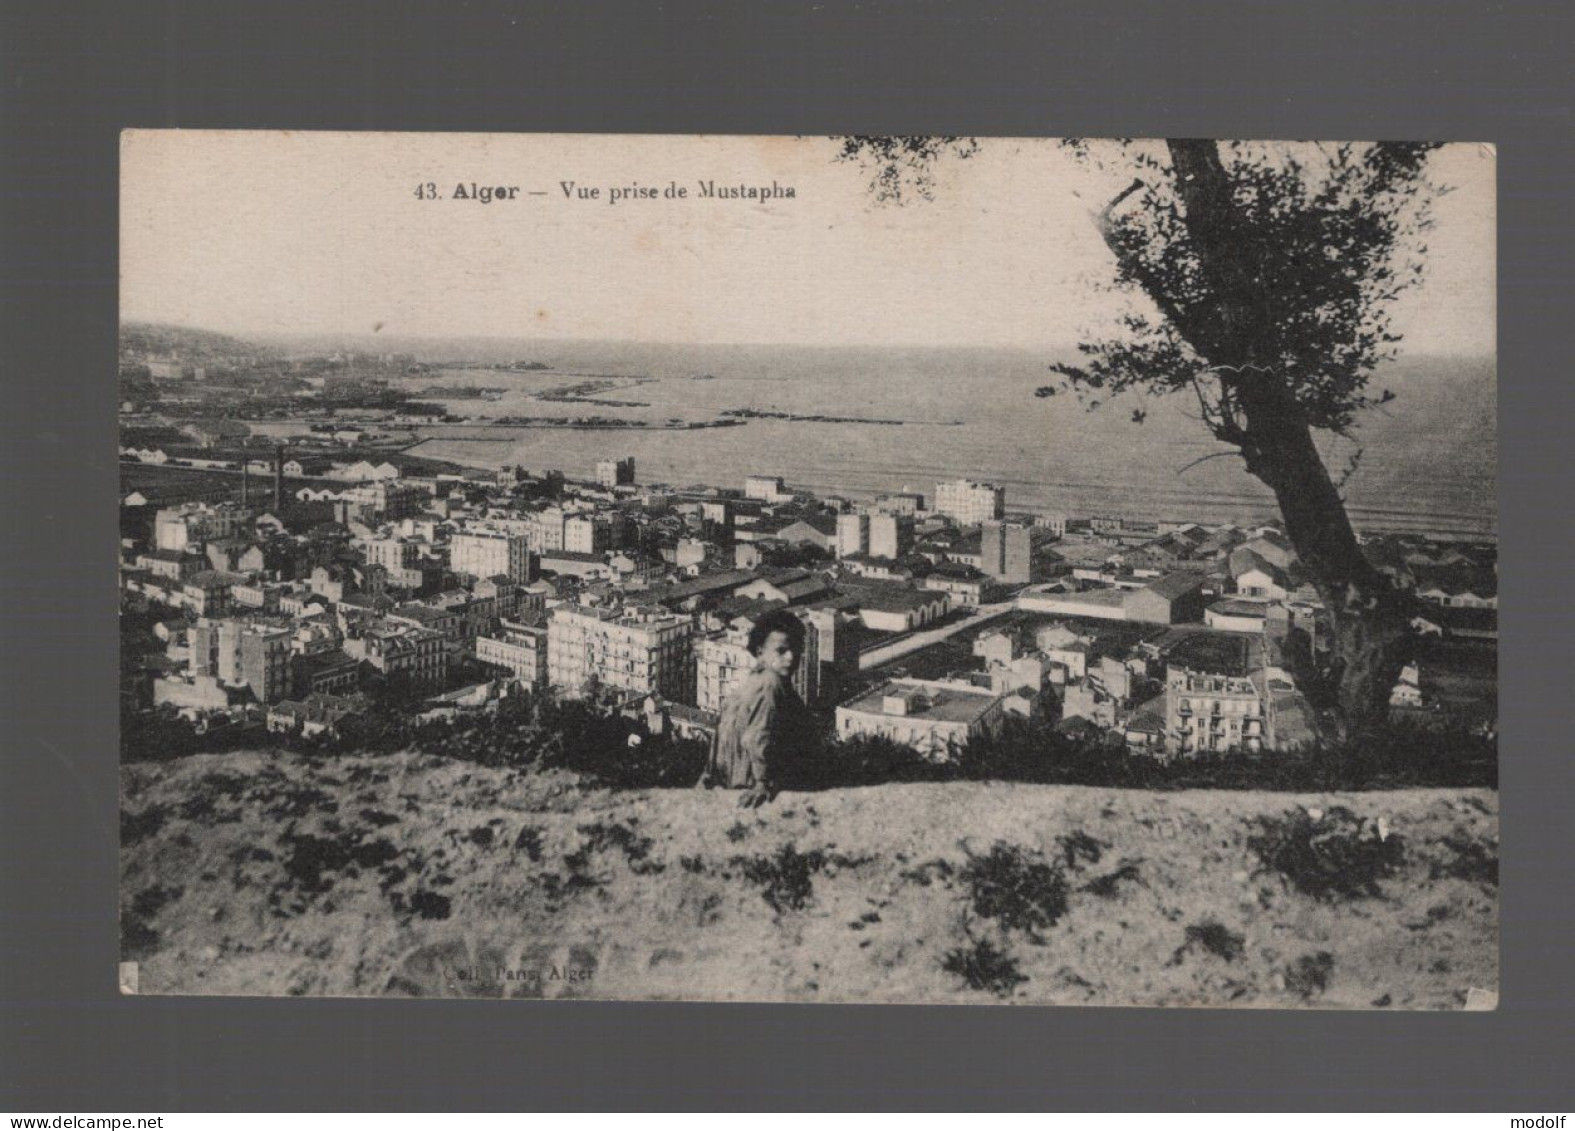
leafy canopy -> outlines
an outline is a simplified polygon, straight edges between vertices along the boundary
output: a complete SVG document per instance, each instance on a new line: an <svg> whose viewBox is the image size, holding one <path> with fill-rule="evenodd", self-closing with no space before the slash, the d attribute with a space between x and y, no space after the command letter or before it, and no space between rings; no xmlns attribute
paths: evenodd
<svg viewBox="0 0 1575 1131"><path fill-rule="evenodd" d="M1052 366L1080 392L1196 392L1204 419L1218 438L1239 444L1245 436L1235 391L1247 366L1284 382L1311 426L1346 434L1359 410L1392 399L1392 394L1368 395L1367 383L1376 365L1393 357L1399 336L1390 329L1390 301L1419 280L1427 249L1412 237L1431 227L1430 203L1442 190L1425 179L1429 143L1094 142L1075 138L1064 143L1080 163L1107 174L1119 170L1133 179L1095 218L1115 261L1114 288L1147 296L1151 310L1134 304L1122 315L1119 335L1080 344L1082 363ZM1188 217L1186 171L1177 171L1178 147L1201 145L1215 149L1226 183L1213 208ZM1219 271L1220 249L1226 249L1231 271Z"/></svg>

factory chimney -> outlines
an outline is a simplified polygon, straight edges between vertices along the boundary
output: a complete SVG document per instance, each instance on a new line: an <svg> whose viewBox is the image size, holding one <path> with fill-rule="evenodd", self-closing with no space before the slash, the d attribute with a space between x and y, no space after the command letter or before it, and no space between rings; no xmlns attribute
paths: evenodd
<svg viewBox="0 0 1575 1131"><path fill-rule="evenodd" d="M273 505L276 511L283 507L285 446L281 444L276 447L274 470L274 496Z"/></svg>

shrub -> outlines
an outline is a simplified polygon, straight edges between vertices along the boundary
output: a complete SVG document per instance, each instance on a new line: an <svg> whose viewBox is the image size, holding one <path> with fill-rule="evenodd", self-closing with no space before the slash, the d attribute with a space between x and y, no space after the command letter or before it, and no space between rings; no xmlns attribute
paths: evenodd
<svg viewBox="0 0 1575 1131"><path fill-rule="evenodd" d="M622 852L634 873L641 874L664 871L664 864L649 859L649 853L653 843L652 839L638 833L627 825L617 822L606 824L598 822L592 824L579 826L579 833L587 838L586 850L593 852L611 848Z"/></svg>
<svg viewBox="0 0 1575 1131"><path fill-rule="evenodd" d="M1103 851L1108 845L1080 830L1057 839L1067 868L1076 869L1082 861L1095 865L1100 861Z"/></svg>
<svg viewBox="0 0 1575 1131"><path fill-rule="evenodd" d="M1022 848L997 842L986 856L971 855L960 876L968 886L971 910L980 917L997 921L1005 929L1021 929L1034 938L1038 930L1052 926L1068 911L1068 885L1062 867L1030 858Z"/></svg>
<svg viewBox="0 0 1575 1131"><path fill-rule="evenodd" d="M1216 956L1227 962L1234 962L1245 953L1245 939L1241 934L1231 931L1222 924L1213 920L1206 920L1186 927L1185 941L1172 958L1172 962L1179 962L1184 954L1196 947Z"/></svg>
<svg viewBox="0 0 1575 1131"><path fill-rule="evenodd" d="M929 762L911 747L884 737L862 735L843 740L821 743L785 767L782 784L784 788L797 791L842 788L900 782L949 780L960 776L955 766Z"/></svg>
<svg viewBox="0 0 1575 1131"><path fill-rule="evenodd" d="M1281 817L1258 818L1258 832L1248 838L1248 845L1262 861L1262 870L1278 872L1297 890L1321 900L1380 895L1378 881L1394 874L1404 861L1404 839L1394 834L1386 836L1346 808L1337 806L1316 818L1302 809Z"/></svg>
<svg viewBox="0 0 1575 1131"><path fill-rule="evenodd" d="M1084 885L1083 890L1102 898L1112 898L1119 893L1121 883L1138 881L1139 876L1138 861L1125 861L1113 871L1093 879Z"/></svg>
<svg viewBox="0 0 1575 1131"><path fill-rule="evenodd" d="M283 866L286 874L300 892L319 893L327 891L334 882L323 873L366 868L378 868L389 864L400 854L389 840L382 838L366 841L362 833L344 832L332 837L321 837L311 834L288 834L280 840L292 849Z"/></svg>
<svg viewBox="0 0 1575 1131"><path fill-rule="evenodd" d="M414 893L409 899L408 904L409 910L421 918L441 920L449 918L451 911L451 901L449 897L426 890L421 890Z"/></svg>
<svg viewBox="0 0 1575 1131"><path fill-rule="evenodd" d="M122 847L129 847L138 843L148 837L157 834L164 824L168 814L164 809L154 806L150 806L139 814L133 814L122 808L120 814L120 838Z"/></svg>
<svg viewBox="0 0 1575 1131"><path fill-rule="evenodd" d="M519 851L524 851L531 862L539 862L542 857L542 838L540 830L531 826L523 826L519 831L514 841L514 850Z"/></svg>
<svg viewBox="0 0 1575 1131"><path fill-rule="evenodd" d="M120 937L122 958L126 960L140 960L146 958L156 951L160 938L158 932L151 927L144 918L127 909L123 909L120 918Z"/></svg>
<svg viewBox="0 0 1575 1131"><path fill-rule="evenodd" d="M181 887L164 887L156 885L139 892L127 906L123 906L120 917L120 935L122 958L126 960L142 960L156 951L160 939L159 933L149 923L163 908L183 894Z"/></svg>
<svg viewBox="0 0 1575 1131"><path fill-rule="evenodd" d="M1497 886L1499 879L1499 856L1482 843L1463 835L1446 837L1442 844L1454 855L1446 862L1433 864L1430 870L1430 878L1436 879L1447 877L1483 884Z"/></svg>
<svg viewBox="0 0 1575 1131"><path fill-rule="evenodd" d="M789 910L801 910L806 906L813 893L813 875L823 867L825 857L818 851L799 853L790 845L785 845L773 856L758 856L740 861L745 878L761 887L764 900L779 914Z"/></svg>
<svg viewBox="0 0 1575 1131"><path fill-rule="evenodd" d="M567 876L561 876L556 873L547 873L540 878L549 906L556 907L566 899L582 892L600 890L604 885L607 877L592 874L590 870L590 846L584 845L563 858Z"/></svg>
<svg viewBox="0 0 1575 1131"><path fill-rule="evenodd" d="M1303 956L1287 968L1284 976L1287 989L1306 999L1321 994L1326 990L1334 965L1334 957L1324 950L1313 954Z"/></svg>
<svg viewBox="0 0 1575 1131"><path fill-rule="evenodd" d="M897 782L971 780L1086 785L1107 788L1163 790L1200 789L1312 792L1354 789L1497 787L1497 747L1494 741L1461 728L1436 730L1394 723L1343 742L1286 751L1218 753L1166 760L1134 754L1099 737L1087 738L1059 733L1043 721L1012 720L998 734L978 736L950 763L931 763L910 748L883 738L831 739L793 768L785 789L812 790Z"/></svg>
<svg viewBox="0 0 1575 1131"><path fill-rule="evenodd" d="M992 993L999 997L1008 997L1017 986L1028 980L1009 953L998 948L987 939L973 939L968 946L953 949L944 956L941 965L944 970L960 977L969 988Z"/></svg>
<svg viewBox="0 0 1575 1131"><path fill-rule="evenodd" d="M133 915L142 918L153 918L167 905L180 897L184 890L179 886L165 887L155 885L139 893L132 901L131 910Z"/></svg>

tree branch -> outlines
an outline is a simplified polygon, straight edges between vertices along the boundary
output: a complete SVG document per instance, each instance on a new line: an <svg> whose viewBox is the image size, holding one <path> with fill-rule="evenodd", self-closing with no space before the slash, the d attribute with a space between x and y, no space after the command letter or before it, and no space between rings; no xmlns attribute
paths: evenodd
<svg viewBox="0 0 1575 1131"><path fill-rule="evenodd" d="M1175 474L1178 477L1187 471L1203 463L1213 459L1231 456L1239 456L1243 454L1238 450L1226 450L1208 454L1190 462L1178 469Z"/></svg>
<svg viewBox="0 0 1575 1131"><path fill-rule="evenodd" d="M1097 221L1102 231L1109 223L1114 209L1135 192L1140 191L1146 187L1143 181L1139 178L1134 178L1131 184L1109 202L1098 215Z"/></svg>

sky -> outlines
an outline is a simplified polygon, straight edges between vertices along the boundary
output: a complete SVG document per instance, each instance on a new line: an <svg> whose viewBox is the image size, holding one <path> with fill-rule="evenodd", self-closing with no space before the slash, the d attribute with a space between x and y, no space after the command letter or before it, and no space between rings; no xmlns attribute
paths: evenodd
<svg viewBox="0 0 1575 1131"><path fill-rule="evenodd" d="M1053 140L981 139L978 154L937 164L932 198L893 206L875 201L866 171L835 159L839 143L827 138L337 133L136 130L122 134L121 315L125 321L161 322L245 335L371 333L408 336L870 345L1060 347L1109 329L1121 302L1098 285L1111 276L1111 260L1091 217L1119 186L1076 164ZM1394 307L1395 326L1416 353L1491 354L1495 345L1495 156L1490 146L1456 143L1433 153L1431 175L1452 189L1437 202L1424 282ZM705 199L699 183L792 186L792 199ZM519 187L514 199L488 203L456 198L455 185ZM610 200L613 187L668 188L687 188L686 196ZM430 183L440 200L416 193Z"/></svg>

